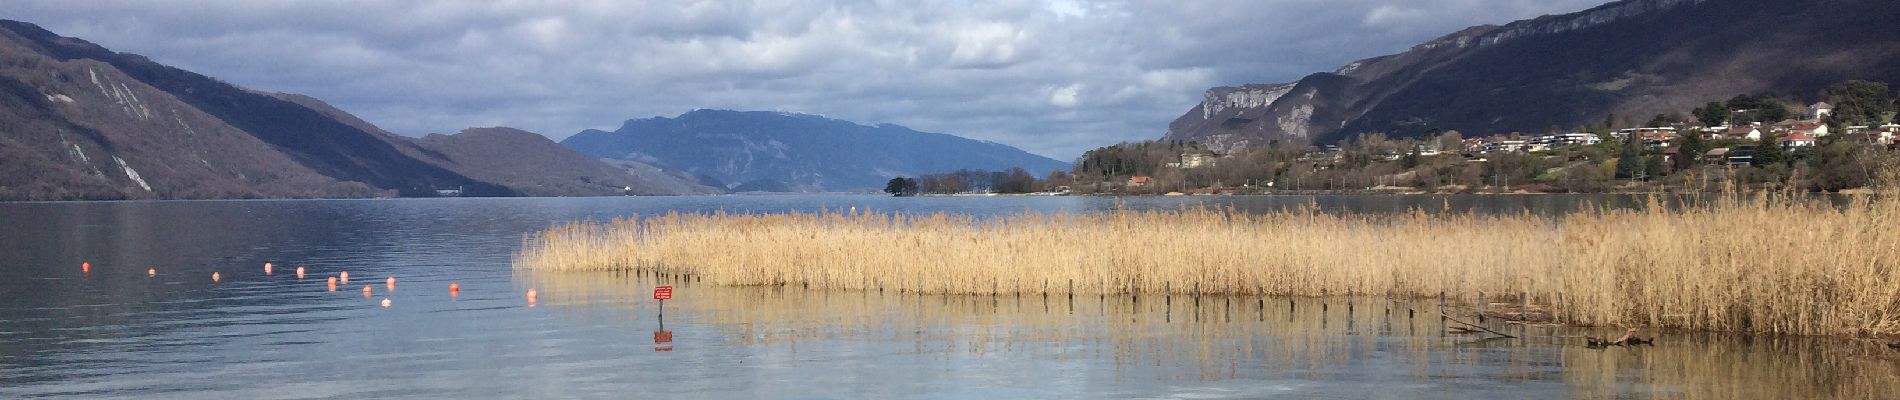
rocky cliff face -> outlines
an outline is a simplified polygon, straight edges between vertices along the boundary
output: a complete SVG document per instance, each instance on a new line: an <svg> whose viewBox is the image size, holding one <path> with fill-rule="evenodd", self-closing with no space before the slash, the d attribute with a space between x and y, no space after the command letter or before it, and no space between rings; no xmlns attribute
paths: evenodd
<svg viewBox="0 0 1900 400"><path fill-rule="evenodd" d="M1198 141L1234 146L1257 145L1274 141L1331 142L1369 131L1404 136L1434 129L1461 130L1469 135L1569 129L1604 120L1607 115L1624 124L1638 123L1657 113L1683 112L1706 101L1744 93L1771 92L1815 96L1825 85L1847 79L1900 79L1900 30L1887 28L1900 16L1900 8L1882 0L1781 1L1777 0L1626 0L1575 13L1469 28L1420 44L1403 53L1365 59L1291 83L1210 89L1204 102L1172 123L1164 140Z"/></svg>

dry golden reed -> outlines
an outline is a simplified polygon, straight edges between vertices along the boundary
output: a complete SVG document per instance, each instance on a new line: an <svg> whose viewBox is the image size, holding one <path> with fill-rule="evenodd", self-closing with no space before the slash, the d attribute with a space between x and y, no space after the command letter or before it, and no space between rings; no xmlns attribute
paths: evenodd
<svg viewBox="0 0 1900 400"><path fill-rule="evenodd" d="M1082 215L1032 213L984 219L957 215L907 215L871 212L832 212L761 215L719 213L681 214L560 225L526 238L516 266L541 271L631 270L694 276L702 282L723 285L782 285L942 294L1075 293L1192 293L1246 295L1379 295L1408 298L1447 296L1462 302L1519 299L1550 305L1565 323L1818 335L1867 336L1900 332L1900 197L1869 196L1841 205L1784 195L1729 196L1675 209L1651 202L1644 210L1587 209L1553 217L1464 213L1336 214L1311 209L1255 214L1219 209L1114 212Z"/></svg>

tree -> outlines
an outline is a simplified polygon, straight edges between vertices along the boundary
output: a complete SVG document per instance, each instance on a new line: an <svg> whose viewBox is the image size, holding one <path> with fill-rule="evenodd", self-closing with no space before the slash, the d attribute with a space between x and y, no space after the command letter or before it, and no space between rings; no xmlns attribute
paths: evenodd
<svg viewBox="0 0 1900 400"><path fill-rule="evenodd" d="M1660 154L1652 154L1644 158L1643 169L1642 168L1644 180L1655 179L1664 175L1664 157Z"/></svg>
<svg viewBox="0 0 1900 400"><path fill-rule="evenodd" d="M1460 132L1454 130L1447 131L1436 138L1438 142L1438 150L1445 152L1462 152L1463 148L1463 138Z"/></svg>
<svg viewBox="0 0 1900 400"><path fill-rule="evenodd" d="M1730 123L1739 124L1754 122L1775 123L1786 119L1792 114L1781 101L1772 94L1761 94L1756 96L1739 95L1726 102L1727 109L1735 114Z"/></svg>
<svg viewBox="0 0 1900 400"><path fill-rule="evenodd" d="M1664 127L1673 125L1675 123L1680 122L1676 117L1665 114L1656 114L1653 118L1646 123L1644 127L1655 128Z"/></svg>
<svg viewBox="0 0 1900 400"><path fill-rule="evenodd" d="M920 179L921 191L925 193L948 194L965 192L970 190L969 186L958 173L940 173L924 175Z"/></svg>
<svg viewBox="0 0 1900 400"><path fill-rule="evenodd" d="M888 193L894 196L909 196L917 194L919 190L919 185L917 180L904 177L896 177L888 181L884 192Z"/></svg>
<svg viewBox="0 0 1900 400"><path fill-rule="evenodd" d="M1758 166L1766 166L1782 164L1786 161L1786 156L1779 142L1779 136L1772 132L1764 132L1761 137L1758 145L1755 150L1754 157L1754 164Z"/></svg>
<svg viewBox="0 0 1900 400"><path fill-rule="evenodd" d="M1855 144L1848 140L1840 140L1837 135L1825 138L1815 151L1814 156L1805 161L1814 169L1809 182L1809 188L1814 190L1833 191L1867 186L1874 181L1881 164L1877 160L1884 152Z"/></svg>
<svg viewBox="0 0 1900 400"><path fill-rule="evenodd" d="M1831 86L1827 90L1827 95L1834 108L1830 116L1841 125L1854 126L1870 126L1882 123L1887 111L1893 104L1888 85L1882 82L1857 80L1851 80Z"/></svg>
<svg viewBox="0 0 1900 400"><path fill-rule="evenodd" d="M1405 169L1411 169L1416 168L1420 164L1422 157L1422 153L1418 146L1415 146L1401 158L1401 166Z"/></svg>
<svg viewBox="0 0 1900 400"><path fill-rule="evenodd" d="M1694 116L1705 126L1710 127L1719 126L1725 124L1728 120L1730 113L1729 107L1720 101L1708 102L1704 107L1696 108L1693 112Z"/></svg>
<svg viewBox="0 0 1900 400"><path fill-rule="evenodd" d="M1639 177L1644 170L1643 155L1643 149L1640 137L1633 133L1624 140L1620 147L1615 167L1614 179L1633 179Z"/></svg>
<svg viewBox="0 0 1900 400"><path fill-rule="evenodd" d="M1599 166L1593 163L1587 162L1564 169L1562 178L1557 182L1560 187L1569 192L1600 192L1607 188L1607 182Z"/></svg>
<svg viewBox="0 0 1900 400"><path fill-rule="evenodd" d="M1025 169L1018 167L1013 167L1006 171L992 173L992 191L999 193L1027 193L1035 191L1035 178Z"/></svg>
<svg viewBox="0 0 1900 400"><path fill-rule="evenodd" d="M1678 154L1674 160L1675 169L1679 171L1694 168L1699 157L1708 150L1708 146L1700 135L1691 133L1680 136L1676 141L1676 146L1678 150Z"/></svg>

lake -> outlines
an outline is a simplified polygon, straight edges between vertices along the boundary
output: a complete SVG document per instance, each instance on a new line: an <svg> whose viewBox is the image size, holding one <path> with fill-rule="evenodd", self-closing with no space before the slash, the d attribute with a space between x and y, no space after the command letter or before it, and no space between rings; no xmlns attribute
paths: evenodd
<svg viewBox="0 0 1900 400"><path fill-rule="evenodd" d="M1304 299L1206 296L943 296L770 287L721 287L643 275L550 273L516 270L510 262L525 235L557 223L684 211L776 212L858 209L912 213L998 214L1219 206L1254 212L1313 206L1329 212L1395 213L1414 209L1549 214L1590 206L1640 207L1645 198L1607 196L951 197L813 196L0 203L0 398L973 398L1890 398L1900 391L1900 353L1866 340L1661 332L1656 346L1594 350L1583 347L1581 335L1617 337L1621 329L1490 325L1523 338L1487 340L1448 333L1434 305L1369 298ZM650 295L658 284L677 287L664 309ZM346 270L351 281L330 292L324 280Z"/></svg>

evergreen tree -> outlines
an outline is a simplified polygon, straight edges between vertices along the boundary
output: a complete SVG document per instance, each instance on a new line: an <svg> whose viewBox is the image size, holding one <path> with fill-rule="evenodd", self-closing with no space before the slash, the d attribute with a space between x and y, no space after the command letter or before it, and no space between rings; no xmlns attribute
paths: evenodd
<svg viewBox="0 0 1900 400"><path fill-rule="evenodd" d="M1407 170L1415 168L1421 164L1422 154L1418 145L1414 145L1410 151L1401 158L1401 166Z"/></svg>
<svg viewBox="0 0 1900 400"><path fill-rule="evenodd" d="M1633 134L1624 139L1620 147L1617 163L1615 167L1615 179L1633 179L1641 174L1644 167L1642 158L1643 154L1641 138Z"/></svg>

